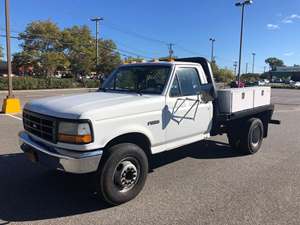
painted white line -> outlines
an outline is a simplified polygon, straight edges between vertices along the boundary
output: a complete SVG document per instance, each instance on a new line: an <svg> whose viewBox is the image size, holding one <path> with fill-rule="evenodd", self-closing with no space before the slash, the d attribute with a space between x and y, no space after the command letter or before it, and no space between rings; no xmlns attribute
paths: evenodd
<svg viewBox="0 0 300 225"><path fill-rule="evenodd" d="M15 119L22 121L22 118L9 114L3 114L9 116Z"/></svg>

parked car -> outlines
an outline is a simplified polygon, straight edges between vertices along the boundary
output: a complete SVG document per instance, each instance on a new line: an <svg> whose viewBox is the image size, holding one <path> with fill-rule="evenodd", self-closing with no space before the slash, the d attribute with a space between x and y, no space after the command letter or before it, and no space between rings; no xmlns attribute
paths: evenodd
<svg viewBox="0 0 300 225"><path fill-rule="evenodd" d="M300 88L300 82L295 82L293 85L293 87Z"/></svg>
<svg viewBox="0 0 300 225"><path fill-rule="evenodd" d="M259 80L258 82L257 80L257 85L261 86L265 86L266 84L267 83L263 80Z"/></svg>
<svg viewBox="0 0 300 225"><path fill-rule="evenodd" d="M283 80L280 78L276 78L274 81L274 83L283 83Z"/></svg>
<svg viewBox="0 0 300 225"><path fill-rule="evenodd" d="M242 81L240 81L240 83L237 81L233 81L230 83L230 87L233 88L238 88L241 87L239 88L245 87L245 83Z"/></svg>

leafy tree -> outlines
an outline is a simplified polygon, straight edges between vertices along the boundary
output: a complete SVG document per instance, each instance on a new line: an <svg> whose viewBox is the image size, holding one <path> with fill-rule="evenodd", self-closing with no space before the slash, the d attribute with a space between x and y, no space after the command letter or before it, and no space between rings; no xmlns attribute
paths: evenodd
<svg viewBox="0 0 300 225"><path fill-rule="evenodd" d="M43 53L40 60L40 69L48 76L50 76L54 74L56 70L61 70L65 71L70 65L70 63L66 56L61 52L45 52L47 53Z"/></svg>
<svg viewBox="0 0 300 225"><path fill-rule="evenodd" d="M283 66L284 66L284 64L283 60L273 57L269 57L271 58L267 58L265 61L265 63L269 64L270 67L272 71L275 71L276 69L276 67Z"/></svg>
<svg viewBox="0 0 300 225"><path fill-rule="evenodd" d="M232 70L231 70L224 68L225 69L220 69L216 72L215 77L216 81L219 82L228 82L234 79L235 77Z"/></svg>
<svg viewBox="0 0 300 225"><path fill-rule="evenodd" d="M117 66L121 64L121 58L119 53L116 48L117 48L115 43L111 40L101 40L99 43L99 62L97 70L98 73L103 74L108 74L112 72Z"/></svg>
<svg viewBox="0 0 300 225"><path fill-rule="evenodd" d="M259 74L247 73L248 74L243 74L241 77L241 78L243 81L247 81L254 82L260 79L261 78Z"/></svg>
<svg viewBox="0 0 300 225"><path fill-rule="evenodd" d="M66 58L63 54L62 34L58 26L49 20L44 21L36 21L28 24L24 32L20 33L19 36L24 42L20 45L22 47L23 51L14 55L13 61L15 66L19 67L23 65L32 65L35 71L39 74L46 73L47 76L54 75L56 68L62 68L66 69L66 65L68 65Z"/></svg>
<svg viewBox="0 0 300 225"><path fill-rule="evenodd" d="M24 32L19 34L20 39L23 40L21 46L23 51L14 55L14 65L18 67L30 64L34 67L35 72L41 75L45 72L48 77L54 74L56 70L66 70L70 69L75 74L88 74L92 71L96 71L100 73L110 73L121 61L121 59L114 42L110 40L99 40L99 64L96 69L96 65L95 40L91 34L91 32L87 26L75 26L62 30L54 23L49 20L44 21L36 21L28 24Z"/></svg>
<svg viewBox="0 0 300 225"><path fill-rule="evenodd" d="M4 55L3 54L3 48L4 47L0 46L0 61L2 61Z"/></svg>
<svg viewBox="0 0 300 225"><path fill-rule="evenodd" d="M45 52L54 51L58 50L62 48L61 37L61 33L59 27L55 24L49 20L45 20L47 21L36 21L31 23L27 25L25 31L19 34L20 39L24 40L24 41L21 45L24 51L32 51Z"/></svg>
<svg viewBox="0 0 300 225"><path fill-rule="evenodd" d="M130 57L126 57L124 60L125 63L139 62L143 62L144 60L145 59L140 57L136 57L128 56Z"/></svg>
<svg viewBox="0 0 300 225"><path fill-rule="evenodd" d="M95 48L94 41L92 37L91 32L87 26L83 26L81 27L77 26L73 26L73 27L65 29L62 32L63 48L65 53L67 57L70 62L70 67L71 71L75 74L88 74L95 69Z"/></svg>
<svg viewBox="0 0 300 225"><path fill-rule="evenodd" d="M214 75L216 82L228 82L234 79L235 77L232 71L226 68L220 69L215 60L211 62L211 65L212 71Z"/></svg>
<svg viewBox="0 0 300 225"><path fill-rule="evenodd" d="M15 68L17 68L23 66L29 66L34 65L35 61L36 63L35 53L31 51L24 51L13 54L13 58L12 63Z"/></svg>
<svg viewBox="0 0 300 225"><path fill-rule="evenodd" d="M215 60L214 59L211 63L211 66L213 74L217 74L219 70L219 68Z"/></svg>

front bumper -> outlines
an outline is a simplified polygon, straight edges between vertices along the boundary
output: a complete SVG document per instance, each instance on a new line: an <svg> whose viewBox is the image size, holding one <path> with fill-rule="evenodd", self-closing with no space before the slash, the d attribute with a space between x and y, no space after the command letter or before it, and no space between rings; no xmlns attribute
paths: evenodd
<svg viewBox="0 0 300 225"><path fill-rule="evenodd" d="M80 174L93 172L97 171L99 163L103 153L103 149L84 152L73 151L54 147L43 144L34 140L24 131L19 133L19 138L21 149L28 157L31 161L40 163L47 166L47 167L67 172Z"/></svg>

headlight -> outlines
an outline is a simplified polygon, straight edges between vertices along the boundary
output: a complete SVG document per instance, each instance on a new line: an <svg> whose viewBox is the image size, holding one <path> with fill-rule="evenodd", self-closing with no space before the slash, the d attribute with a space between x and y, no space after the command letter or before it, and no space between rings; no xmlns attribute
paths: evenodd
<svg viewBox="0 0 300 225"><path fill-rule="evenodd" d="M89 123L79 123L65 122L61 122L59 123L58 134L58 141L63 142L77 144L87 144L92 142L92 134L91 129Z"/></svg>

